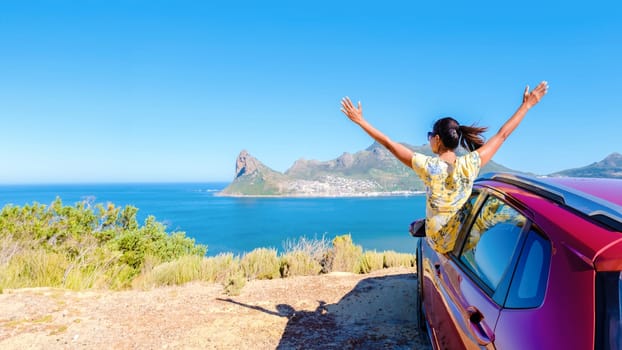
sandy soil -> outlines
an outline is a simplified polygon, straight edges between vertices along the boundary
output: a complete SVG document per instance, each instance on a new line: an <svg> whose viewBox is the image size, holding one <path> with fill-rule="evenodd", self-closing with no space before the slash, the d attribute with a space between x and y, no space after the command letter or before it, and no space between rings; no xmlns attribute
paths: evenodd
<svg viewBox="0 0 622 350"><path fill-rule="evenodd" d="M398 268L384 270L365 275L337 273L325 275L249 282L238 297L227 297L218 284L194 283L145 291L94 291L78 292L47 288L5 290L0 296L0 349L430 349L418 336L415 316L416 278L413 269Z"/></svg>

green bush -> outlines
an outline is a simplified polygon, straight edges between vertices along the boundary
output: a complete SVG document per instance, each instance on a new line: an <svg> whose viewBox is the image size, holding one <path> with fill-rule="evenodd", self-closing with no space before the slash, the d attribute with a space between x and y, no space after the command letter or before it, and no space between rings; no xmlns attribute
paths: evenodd
<svg viewBox="0 0 622 350"><path fill-rule="evenodd" d="M114 248L122 252L121 261L136 270L141 268L146 255L152 255L159 258L164 262L174 260L182 256L191 255L204 256L208 248L203 245L196 245L194 239L186 237L184 233L180 232L176 232L170 235L166 233L164 225L156 221L153 216L149 216L145 221L144 226L137 229L130 229L121 233L110 241Z"/></svg>
<svg viewBox="0 0 622 350"><path fill-rule="evenodd" d="M156 221L153 216L149 216L141 227L136 220L137 208L130 206L121 209L109 203L106 207L100 204L94 206L88 201L80 202L73 206L65 206L58 198L48 206L36 203L22 207L7 205L0 212L0 279L5 287L22 287L49 286L76 289L96 287L113 288L126 288L136 276L152 269L155 263L172 261L184 256L205 256L207 246L197 244L182 232L167 233L164 225ZM149 259L153 260L150 266L145 270L145 262Z"/></svg>

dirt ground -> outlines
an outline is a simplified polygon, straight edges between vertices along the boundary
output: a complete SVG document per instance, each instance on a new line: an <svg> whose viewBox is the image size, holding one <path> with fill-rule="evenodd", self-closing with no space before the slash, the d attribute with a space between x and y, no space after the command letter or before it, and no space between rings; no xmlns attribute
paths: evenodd
<svg viewBox="0 0 622 350"><path fill-rule="evenodd" d="M5 290L0 296L0 349L430 349L419 337L415 318L416 276L413 269L395 268L362 275L340 273L273 280L250 281L243 289L239 296L227 297L219 284L194 283L145 291L92 291L78 292L48 288Z"/></svg>

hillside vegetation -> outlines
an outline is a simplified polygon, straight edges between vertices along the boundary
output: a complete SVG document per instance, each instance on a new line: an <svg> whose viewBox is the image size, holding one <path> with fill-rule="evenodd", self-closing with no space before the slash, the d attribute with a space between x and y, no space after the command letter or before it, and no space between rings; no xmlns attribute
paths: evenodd
<svg viewBox="0 0 622 350"><path fill-rule="evenodd" d="M570 169L558 172L551 175L552 176L584 177L597 178L618 178L622 179L622 154L614 152L602 160L591 164L587 166L578 168Z"/></svg>
<svg viewBox="0 0 622 350"><path fill-rule="evenodd" d="M388 267L414 266L414 255L389 252L364 251L353 243L349 235L337 236L333 240L300 238L286 243L284 251L280 254L274 248L258 248L244 255L223 254L206 258L207 246L198 244L182 232L166 232L166 227L152 216L147 217L142 225L135 219L138 209L132 206L118 207L112 204L94 204L84 201L71 206L64 205L59 197L50 205L35 204L22 206L6 205L0 213L0 291L4 288L45 287L60 287L78 290L92 288L118 289L131 288L148 288L164 285L181 284L192 281L222 282L228 294L237 294L249 279L271 279L299 275L314 275L335 271L364 273Z"/></svg>
<svg viewBox="0 0 622 350"><path fill-rule="evenodd" d="M207 250L206 246L197 244L182 232L167 233L164 225L156 221L153 216L149 216L141 226L136 219L138 208L131 206L121 208L110 204L106 206L99 204L94 206L84 201L72 206L63 205L62 200L58 198L49 206L36 203L23 206L6 205L0 213L0 286L7 288L50 286L78 289L95 287L122 288L129 286L133 280L150 266L168 262L187 256L204 256Z"/></svg>

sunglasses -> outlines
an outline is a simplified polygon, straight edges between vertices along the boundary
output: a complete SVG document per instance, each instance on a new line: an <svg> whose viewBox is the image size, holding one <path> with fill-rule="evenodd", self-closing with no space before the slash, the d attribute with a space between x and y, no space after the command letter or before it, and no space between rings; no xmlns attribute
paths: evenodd
<svg viewBox="0 0 622 350"><path fill-rule="evenodd" d="M427 136L428 142L433 136L437 135L433 132L427 132Z"/></svg>

